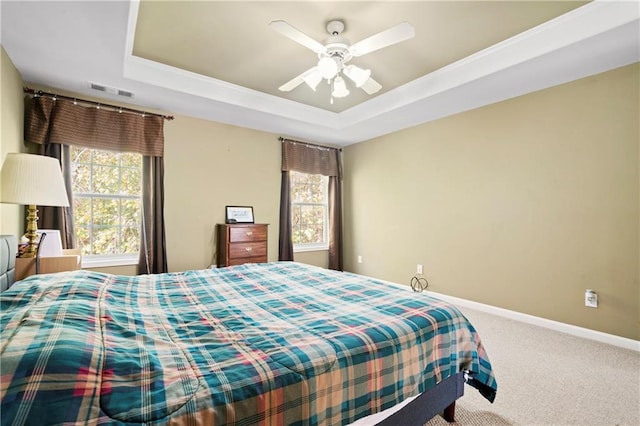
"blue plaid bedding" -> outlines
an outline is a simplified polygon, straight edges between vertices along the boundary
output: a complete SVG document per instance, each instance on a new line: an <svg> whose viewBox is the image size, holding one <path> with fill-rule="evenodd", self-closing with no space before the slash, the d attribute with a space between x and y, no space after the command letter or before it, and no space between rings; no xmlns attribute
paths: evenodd
<svg viewBox="0 0 640 426"><path fill-rule="evenodd" d="M471 371L472 383L492 402L497 387L489 362L476 331L456 308L436 299L358 275L336 272L291 262L277 262L216 269L131 277L80 271L30 277L0 295L0 322L1 424L130 424L341 425L390 407L437 384L441 380L464 369Z"/></svg>

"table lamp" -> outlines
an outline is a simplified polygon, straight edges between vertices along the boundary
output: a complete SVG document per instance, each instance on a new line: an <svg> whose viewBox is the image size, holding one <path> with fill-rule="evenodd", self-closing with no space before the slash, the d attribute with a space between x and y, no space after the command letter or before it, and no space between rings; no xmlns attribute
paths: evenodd
<svg viewBox="0 0 640 426"><path fill-rule="evenodd" d="M28 241L26 249L20 257L36 257L37 222L38 218L36 205L68 207L69 203L64 181L59 163L57 159L45 156L20 153L8 153L4 161L0 175L0 202L5 203L27 205L27 223L25 235Z"/></svg>

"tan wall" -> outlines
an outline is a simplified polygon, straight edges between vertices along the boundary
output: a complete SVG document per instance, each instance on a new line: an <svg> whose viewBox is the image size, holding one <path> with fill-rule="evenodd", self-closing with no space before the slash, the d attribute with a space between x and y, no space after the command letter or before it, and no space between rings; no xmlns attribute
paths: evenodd
<svg viewBox="0 0 640 426"><path fill-rule="evenodd" d="M255 222L269 224L268 259L275 262L278 258L279 207L281 175L281 144L278 140L278 135L194 118L178 116L174 120L165 124L165 211L168 266L171 271L205 268L215 263L215 225L225 221L225 205L253 206ZM328 263L327 251L296 253L294 257L296 261L326 267Z"/></svg>
<svg viewBox="0 0 640 426"><path fill-rule="evenodd" d="M294 261L307 264L318 266L324 268L328 268L329 263L328 250L319 250L321 251L316 251L300 252L294 253Z"/></svg>
<svg viewBox="0 0 640 426"><path fill-rule="evenodd" d="M278 247L281 146L277 135L184 116L176 116L175 120L165 122L165 213L168 267L171 272L206 268L215 263L216 248L215 233L216 224L225 222L225 205L253 205L256 223L269 223L268 261L276 261L278 257ZM327 251L296 253L295 261L326 267L328 262ZM135 266L111 268L91 268L95 271L124 274L135 274Z"/></svg>
<svg viewBox="0 0 640 426"><path fill-rule="evenodd" d="M215 237L215 225L225 222L225 205L253 206L255 222L269 224L268 259L277 261L277 249L280 179L280 143L277 135L193 118L178 116L174 121L165 123L165 212L168 265L171 271L206 268L214 263Z"/></svg>
<svg viewBox="0 0 640 426"><path fill-rule="evenodd" d="M278 257L279 203L280 186L281 146L277 135L184 116L176 116L174 120L165 122L165 214L168 266L170 271L180 271L206 268L215 263L216 248L215 233L216 224L225 222L225 205L253 205L255 222L269 224L268 260L276 261ZM328 256L326 251L297 253L294 260L327 268ZM135 266L112 268L93 268L94 271L135 275Z"/></svg>
<svg viewBox="0 0 640 426"><path fill-rule="evenodd" d="M433 291L640 340L639 233L639 68L637 64L439 120L345 148L345 263L347 270L406 284L415 273L417 264L422 264ZM600 295L599 309L584 307L584 292L589 287Z"/></svg>
<svg viewBox="0 0 640 426"><path fill-rule="evenodd" d="M4 162L7 153L24 151L23 134L23 124L24 106L22 89L23 85L22 78L3 48L0 45L0 148L0 165ZM0 203L0 234L22 235L24 231L24 210L22 206Z"/></svg>

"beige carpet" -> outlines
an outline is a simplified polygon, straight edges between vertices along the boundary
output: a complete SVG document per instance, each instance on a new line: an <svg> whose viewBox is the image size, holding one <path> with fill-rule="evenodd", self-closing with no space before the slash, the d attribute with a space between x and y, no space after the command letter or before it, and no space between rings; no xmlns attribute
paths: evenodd
<svg viewBox="0 0 640 426"><path fill-rule="evenodd" d="M463 312L479 332L492 363L498 384L498 392L494 404L489 403L473 388L465 385L465 395L457 402L455 425L592 425L596 426L613 425L640 426L640 353L503 318L462 307ZM449 425L440 416L427 422L428 426Z"/></svg>
<svg viewBox="0 0 640 426"><path fill-rule="evenodd" d="M453 426L457 425L474 426L485 426L489 425L494 426L510 426L515 424L489 411L484 411L480 410L476 411L470 411L463 407L464 403L457 403L461 405L456 407L456 422L450 424L439 415L427 423L428 426Z"/></svg>

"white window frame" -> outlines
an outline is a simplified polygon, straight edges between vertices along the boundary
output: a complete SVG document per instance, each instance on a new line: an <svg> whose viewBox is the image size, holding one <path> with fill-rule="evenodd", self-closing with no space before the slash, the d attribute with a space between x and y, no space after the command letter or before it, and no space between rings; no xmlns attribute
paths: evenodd
<svg viewBox="0 0 640 426"><path fill-rule="evenodd" d="M83 255L81 268L121 266L134 265L138 264L139 256L139 252L134 253L120 254L88 255ZM73 192L74 199L82 197L113 198L111 199L138 199L142 204L142 188L138 196L132 195L122 195L87 192ZM110 151L97 149L74 146L71 149L86 149L92 151ZM142 173L142 160L139 168ZM74 219L74 228L79 228L76 224ZM72 166L75 166L76 162L72 160ZM116 167L121 170L121 165ZM120 154L117 152L111 152L114 154ZM122 177L120 173L119 180ZM142 222L142 217L139 218Z"/></svg>
<svg viewBox="0 0 640 426"><path fill-rule="evenodd" d="M329 208L328 203L328 177L323 175L323 179L325 186L324 195L322 203L302 203L293 201L293 193L291 193L292 198L291 205L291 210L293 210L294 206L316 206L320 205L324 207L324 219L323 217L324 225L324 233L323 238L324 242L320 243L309 243L293 244L293 249L294 253L301 252L323 251L329 249L329 217L328 212ZM292 171L291 173L307 174L308 173L294 172ZM293 189L293 185L291 182L291 192Z"/></svg>
<svg viewBox="0 0 640 426"><path fill-rule="evenodd" d="M82 257L82 268L96 268L118 266L138 265L139 261L139 255L129 254L131 255L88 255Z"/></svg>

